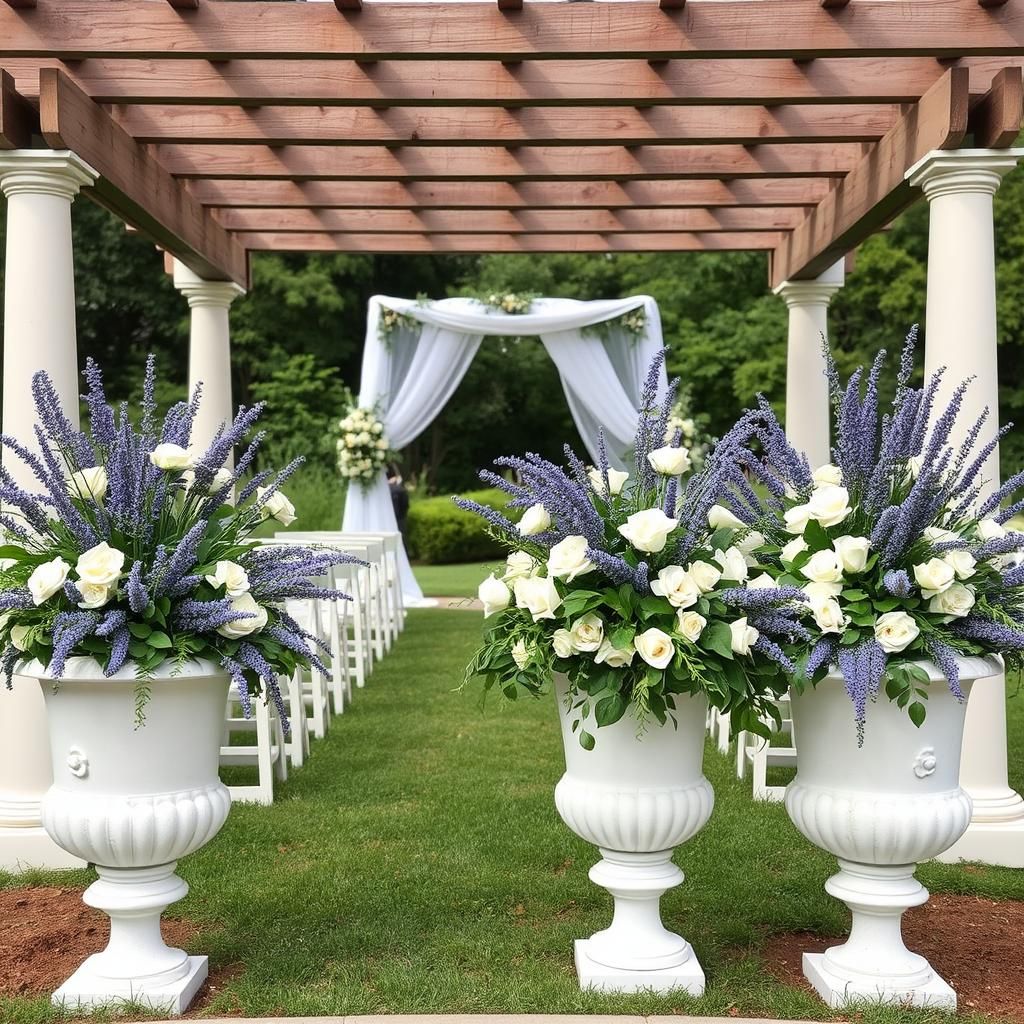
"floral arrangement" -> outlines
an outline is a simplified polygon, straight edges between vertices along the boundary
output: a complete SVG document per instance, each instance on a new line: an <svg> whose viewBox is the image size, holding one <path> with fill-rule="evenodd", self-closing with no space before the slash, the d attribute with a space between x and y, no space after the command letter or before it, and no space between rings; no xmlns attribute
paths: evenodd
<svg viewBox="0 0 1024 1024"><path fill-rule="evenodd" d="M953 693L961 700L957 656L1005 654L1008 661L1024 665L1024 565L1019 565L1024 535L1007 530L1006 523L1024 508L1024 502L1003 506L1024 483L1023 472L986 497L983 470L1009 425L984 445L978 440L991 412L986 408L957 444L951 440L970 381L958 383L945 407L935 407L943 373L938 371L919 389L910 386L916 330L909 335L899 367L895 399L885 411L878 398L885 353L881 351L869 371L857 370L843 389L826 346L827 369L835 415L834 463L814 469L788 445L781 426L764 402L759 430L768 461L777 474L775 494L756 523L772 545L773 574L782 587L800 587L808 597L808 636L796 645L799 687L819 680L833 663L841 669L862 735L867 705L883 689L919 726L926 716L928 676L915 661L932 660L944 674Z"/></svg>
<svg viewBox="0 0 1024 1024"><path fill-rule="evenodd" d="M485 305L495 310L511 315L524 315L530 312L537 295L533 293L525 293L506 292L502 293L491 293L485 298L479 300Z"/></svg>
<svg viewBox="0 0 1024 1024"><path fill-rule="evenodd" d="M696 468L701 468L713 441L705 426L704 418L692 412L692 397L688 388L680 386L677 399L671 411L665 433L665 443L669 444L677 433L688 448L692 462Z"/></svg>
<svg viewBox="0 0 1024 1024"><path fill-rule="evenodd" d="M373 409L352 407L338 423L339 435L336 443L338 471L344 480L356 483L364 489L376 482L388 460L389 448L383 425Z"/></svg>
<svg viewBox="0 0 1024 1024"><path fill-rule="evenodd" d="M279 488L301 460L275 474L265 469L246 480L261 443L259 433L247 445L233 470L225 464L260 414L261 406L240 410L234 422L224 426L204 453L193 453L188 445L201 391L170 409L161 423L156 418L154 362L147 363L139 427L133 427L124 404L117 413L106 401L100 369L90 360L85 371L90 429L80 432L66 418L49 376L38 372L33 379L38 453L7 435L0 442L29 468L38 486L32 492L16 483L7 467L0 469L0 525L7 538L0 550L0 661L9 687L17 664L36 659L58 680L72 655L97 659L110 677L130 662L140 677L135 702L140 722L148 693L145 677L164 664L204 658L223 666L236 684L247 714L251 695L266 689L287 721L276 679L310 662L326 673L315 638L285 612L286 599L339 598L339 593L316 586L316 577L350 557L292 546L258 546L249 538L268 517L287 525L294 519L294 508Z"/></svg>
<svg viewBox="0 0 1024 1024"><path fill-rule="evenodd" d="M522 483L511 483L496 472L482 471L480 479L511 494L510 507L526 509L517 526L497 511L460 498L456 503L484 517L493 535L511 549L500 578L492 572L479 589L490 627L466 674L514 699L520 689L536 696L544 692L556 671L567 676L580 744L592 748L595 729L616 722L630 709L642 725L651 717L663 724L672 717L678 695L704 693L713 706L732 713L734 726L767 735L765 721L779 718L773 700L786 686L780 671L794 668L777 641L810 635L796 618L801 593L795 586L779 587L764 572L756 553L765 540L720 503L737 490L756 502L741 468L753 458L743 443L750 430L746 420L724 438L701 472L692 473L689 454L676 435L670 445L663 442L679 382L674 380L663 403L656 401L663 352L652 366L646 380L635 447L637 471L632 475L610 466L602 435L597 467L588 468L567 446L565 469L532 454L495 460L499 469L512 469Z"/></svg>
<svg viewBox="0 0 1024 1024"><path fill-rule="evenodd" d="M647 326L647 318L643 306L628 312L619 317L614 323L622 329L636 337L640 337L645 333Z"/></svg>
<svg viewBox="0 0 1024 1024"><path fill-rule="evenodd" d="M421 324L418 319L410 315L383 306L378 324L378 335L383 342L389 343L393 334L400 330L406 330L419 331Z"/></svg>

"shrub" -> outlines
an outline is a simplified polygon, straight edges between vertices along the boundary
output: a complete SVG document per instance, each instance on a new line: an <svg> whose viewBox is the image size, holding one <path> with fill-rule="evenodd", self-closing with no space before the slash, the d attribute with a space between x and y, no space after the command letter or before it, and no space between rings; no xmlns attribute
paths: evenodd
<svg viewBox="0 0 1024 1024"><path fill-rule="evenodd" d="M429 564L444 564L486 560L492 558L504 558L503 546L488 536L481 519L457 507L447 495L416 500L410 506L406 541L410 558ZM467 493L463 496L494 508L504 510L509 497L495 488ZM512 520L518 519L520 510L505 511Z"/></svg>

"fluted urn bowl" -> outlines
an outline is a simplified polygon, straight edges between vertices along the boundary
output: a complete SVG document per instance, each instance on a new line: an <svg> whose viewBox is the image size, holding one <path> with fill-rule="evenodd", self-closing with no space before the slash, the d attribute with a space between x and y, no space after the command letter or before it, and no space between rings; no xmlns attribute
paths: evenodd
<svg viewBox="0 0 1024 1024"><path fill-rule="evenodd" d="M193 660L177 667L164 665L140 680L132 664L106 679L99 664L90 658L69 658L63 678L56 680L38 663L29 663L21 674L38 677L46 700L54 782L42 801L43 828L59 846L94 865L100 878L84 893L84 901L111 917L111 938L106 950L90 957L54 995L54 1003L81 1010L131 1000L171 1014L182 1012L207 976L207 960L165 946L159 930L162 910L188 893L188 885L175 873L176 861L208 843L225 824L231 797L218 777L219 755L230 678L213 663Z"/></svg>
<svg viewBox="0 0 1024 1024"><path fill-rule="evenodd" d="M677 696L673 719L661 726L653 717L642 725L628 712L614 725L588 729L597 739L593 750L584 750L572 725L580 711L573 708L566 677L555 678L567 770L555 788L555 804L562 819L575 834L598 847L603 858L590 871L590 879L613 894L615 909L611 926L576 944L576 964L582 986L614 991L682 989L698 995L704 990L704 975L688 941L663 927L659 900L666 890L683 882L683 874L672 860L673 850L697 833L709 819L715 797L702 769L707 702L704 696Z"/></svg>

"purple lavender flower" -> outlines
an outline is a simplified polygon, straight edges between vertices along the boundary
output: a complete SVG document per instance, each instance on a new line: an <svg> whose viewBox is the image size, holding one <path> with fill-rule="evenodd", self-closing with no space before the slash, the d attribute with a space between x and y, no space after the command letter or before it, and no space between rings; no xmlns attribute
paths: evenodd
<svg viewBox="0 0 1024 1024"><path fill-rule="evenodd" d="M114 631L111 642L111 653L106 667L104 671L105 676L110 677L117 673L124 665L128 656L131 637L129 630L122 625Z"/></svg>
<svg viewBox="0 0 1024 1024"><path fill-rule="evenodd" d="M912 592L912 584L908 573L902 569L896 570L887 570L883 577L883 585L888 593L895 597L908 597Z"/></svg>
<svg viewBox="0 0 1024 1024"><path fill-rule="evenodd" d="M54 620L53 638L54 642L50 668L54 678L62 678L66 662L80 642L93 633L99 620L94 612L83 611L81 612L59 613Z"/></svg>
<svg viewBox="0 0 1024 1024"><path fill-rule="evenodd" d="M949 685L951 692L958 701L962 702L966 699L960 686L958 653L955 649L933 635L925 640L926 649L945 676Z"/></svg>
<svg viewBox="0 0 1024 1024"><path fill-rule="evenodd" d="M764 655L779 666L785 673L795 673L795 666L793 662L777 644L762 633L753 646L753 649Z"/></svg>
<svg viewBox="0 0 1024 1024"><path fill-rule="evenodd" d="M714 595L727 605L740 608L756 610L772 609L791 601L806 601L807 597L802 589L792 586L756 588L743 587L729 588L718 592Z"/></svg>

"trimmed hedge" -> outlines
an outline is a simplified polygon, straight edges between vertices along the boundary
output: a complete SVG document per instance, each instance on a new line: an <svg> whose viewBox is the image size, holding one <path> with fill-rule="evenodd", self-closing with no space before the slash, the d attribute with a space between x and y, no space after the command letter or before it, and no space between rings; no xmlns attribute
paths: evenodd
<svg viewBox="0 0 1024 1024"><path fill-rule="evenodd" d="M456 506L449 496L440 496L415 500L411 503L408 516L406 542L410 559L429 564L446 564L485 560L504 557L504 548L487 534L484 521L479 517ZM467 493L462 496L502 511L513 521L518 520L522 510L505 510L508 496L498 489L487 489Z"/></svg>

